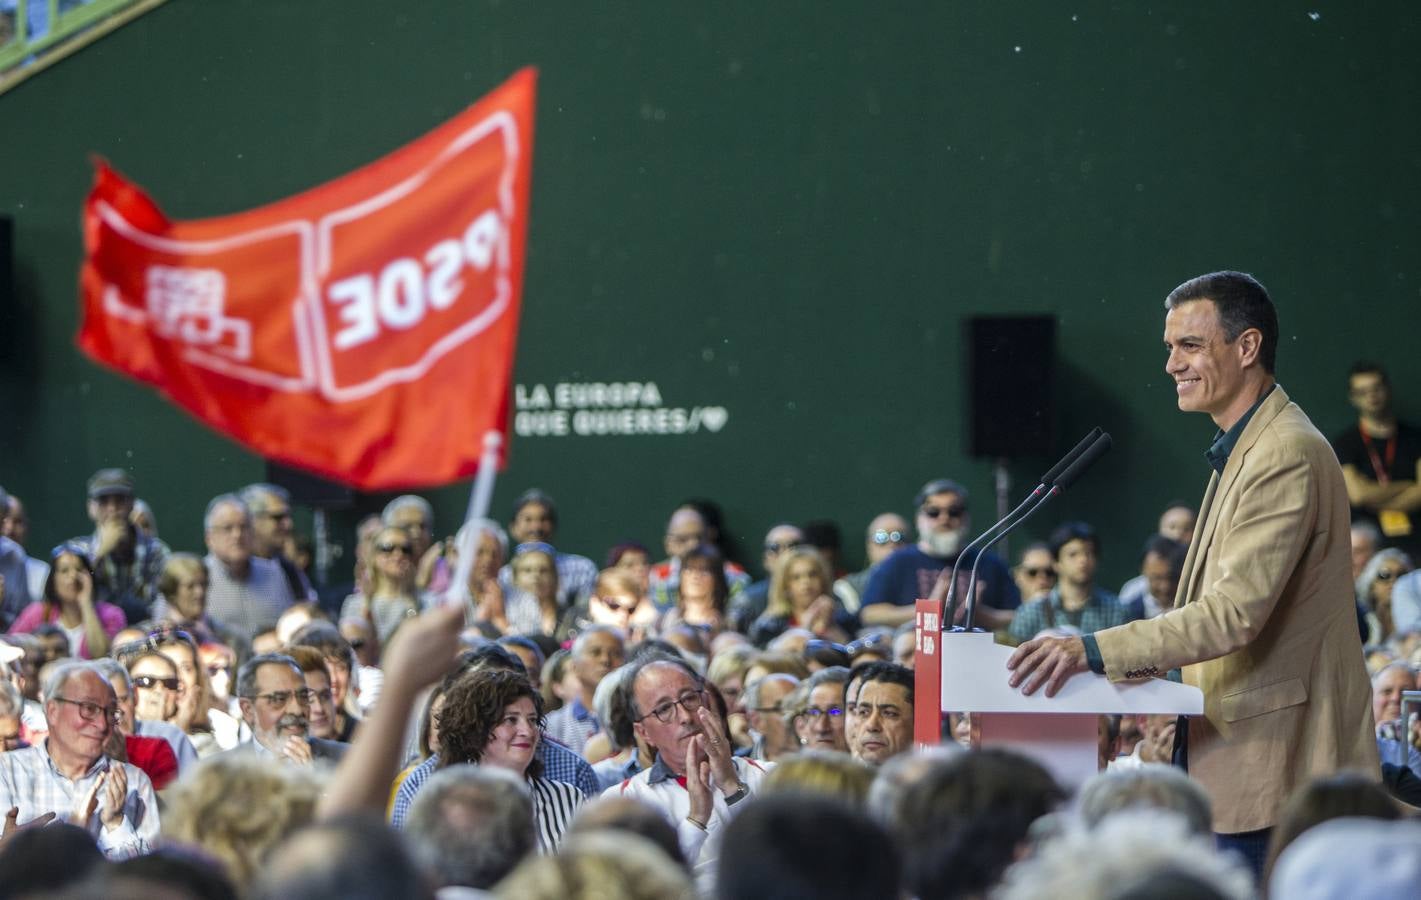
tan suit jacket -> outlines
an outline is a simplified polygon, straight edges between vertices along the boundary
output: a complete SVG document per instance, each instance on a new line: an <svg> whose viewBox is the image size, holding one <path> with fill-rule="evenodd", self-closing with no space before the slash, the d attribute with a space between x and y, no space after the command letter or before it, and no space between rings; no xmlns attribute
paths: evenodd
<svg viewBox="0 0 1421 900"><path fill-rule="evenodd" d="M1204 691L1204 719L1190 722L1188 767L1212 796L1215 832L1236 833L1272 827L1282 804L1295 788L1315 776L1352 768L1379 779L1380 768L1350 573L1349 505L1340 468L1332 448L1279 386L1254 413L1222 471L1211 476L1172 611L1153 618L1096 633L1107 676L1113 681L1153 676L1181 667L1184 681Z"/></svg>

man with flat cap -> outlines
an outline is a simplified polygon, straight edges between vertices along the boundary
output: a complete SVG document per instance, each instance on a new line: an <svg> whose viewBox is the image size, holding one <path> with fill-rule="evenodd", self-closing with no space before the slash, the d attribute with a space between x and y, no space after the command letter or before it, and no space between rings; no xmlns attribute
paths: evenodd
<svg viewBox="0 0 1421 900"><path fill-rule="evenodd" d="M87 512L97 529L90 535L73 538L73 542L83 547L95 563L94 600L116 604L130 623L149 619L151 605L156 598L158 580L171 552L162 541L144 535L129 521L135 498L134 482L128 472L120 468L107 468L97 472L89 479Z"/></svg>

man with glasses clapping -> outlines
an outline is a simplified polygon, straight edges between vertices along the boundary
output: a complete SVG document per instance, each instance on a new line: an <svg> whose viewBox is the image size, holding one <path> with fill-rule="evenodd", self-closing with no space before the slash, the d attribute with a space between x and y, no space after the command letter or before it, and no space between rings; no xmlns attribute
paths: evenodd
<svg viewBox="0 0 1421 900"><path fill-rule="evenodd" d="M251 753L301 765L309 765L318 760L334 763L343 756L350 745L309 735L309 712L313 696L305 682L301 667L289 656L281 654L264 654L252 658L240 668L237 683L237 691L242 717L252 731L252 739L228 753Z"/></svg>

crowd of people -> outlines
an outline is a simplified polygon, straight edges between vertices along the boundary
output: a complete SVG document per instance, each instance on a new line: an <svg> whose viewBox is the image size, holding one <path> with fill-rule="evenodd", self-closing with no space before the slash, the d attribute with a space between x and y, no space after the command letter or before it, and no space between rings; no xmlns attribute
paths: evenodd
<svg viewBox="0 0 1421 900"><path fill-rule="evenodd" d="M309 546L294 535L289 494L266 483L215 496L204 515L205 554L171 551L126 470L102 469L86 485L93 530L34 557L22 498L0 491L0 745L0 896L437 897L1233 897L1413 896L1421 879L1421 826L1410 820L1421 780L1421 737L1412 696L1421 664L1421 572L1411 571L1409 520L1417 457L1414 434L1390 419L1385 372L1363 365L1351 374L1362 451L1341 460L1356 513L1351 536L1358 651L1366 656L1381 771L1323 773L1286 800L1261 867L1215 847L1217 799L1177 765L1176 719L1164 716L1100 717L1099 775L1075 791L1029 757L981 744L969 713L945 716L940 746L914 747L914 601L945 598L971 532L969 491L952 479L929 480L912 500L913 521L888 511L867 523L864 570L843 572L837 532L825 522L775 524L764 537L760 580L723 550L715 505L692 501L669 512L662 552L628 541L609 548L602 563L557 548L559 505L538 489L518 497L504 526L486 519L440 539L430 503L408 494L361 523L350 590L318 592L309 575ZM978 622L1012 645L1046 635L1087 635L1173 609L1196 523L1193 507L1171 502L1138 547L1139 574L1114 591L1096 578L1103 538L1085 522L1066 522L1008 562L988 552L978 562Z"/></svg>

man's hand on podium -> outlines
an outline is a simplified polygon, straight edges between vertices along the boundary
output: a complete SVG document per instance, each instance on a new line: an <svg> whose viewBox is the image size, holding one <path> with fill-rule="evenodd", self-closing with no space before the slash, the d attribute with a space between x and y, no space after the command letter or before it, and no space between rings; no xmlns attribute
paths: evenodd
<svg viewBox="0 0 1421 900"><path fill-rule="evenodd" d="M1007 668L1012 671L1009 681L1011 687L1020 686L1023 694L1032 695L1044 684L1046 697L1053 697L1072 675L1089 670L1084 643L1080 637L1038 637L1021 644L1007 661Z"/></svg>

